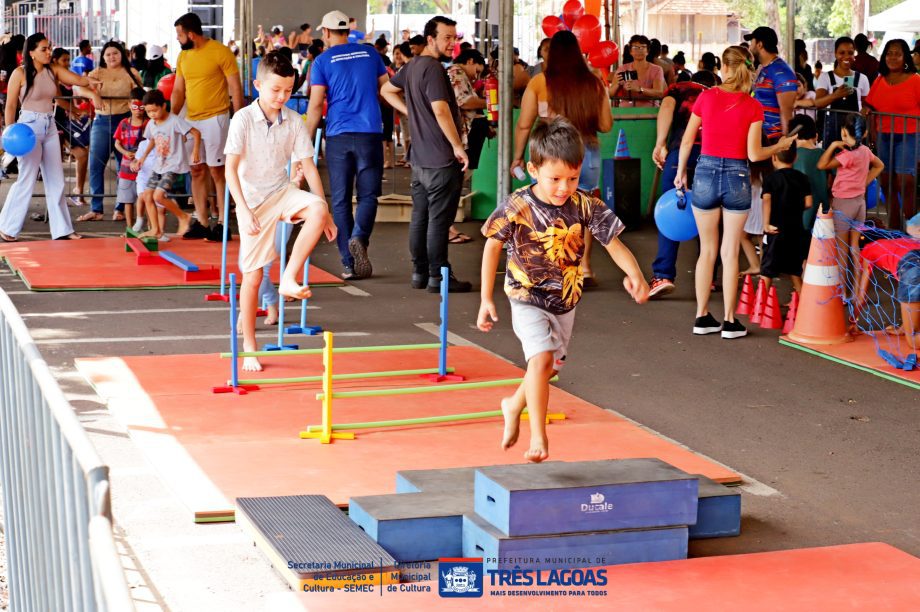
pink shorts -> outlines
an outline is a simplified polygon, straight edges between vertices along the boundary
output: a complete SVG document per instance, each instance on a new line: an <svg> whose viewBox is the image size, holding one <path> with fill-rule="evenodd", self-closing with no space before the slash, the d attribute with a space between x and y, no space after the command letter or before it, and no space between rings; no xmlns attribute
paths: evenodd
<svg viewBox="0 0 920 612"><path fill-rule="evenodd" d="M258 219L261 229L257 235L252 235L241 228L239 235L240 242L239 267L243 273L251 272L259 269L271 262L277 257L276 240L276 226L279 221L295 223L303 220L295 218L300 212L312 206L322 207L323 212L327 208L324 200L313 194L289 184L249 211Z"/></svg>

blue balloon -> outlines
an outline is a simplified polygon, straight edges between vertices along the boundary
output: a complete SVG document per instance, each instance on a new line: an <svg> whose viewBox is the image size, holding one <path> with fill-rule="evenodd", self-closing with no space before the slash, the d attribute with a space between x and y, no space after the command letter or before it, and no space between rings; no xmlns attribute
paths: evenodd
<svg viewBox="0 0 920 612"><path fill-rule="evenodd" d="M3 133L2 140L4 150L17 157L24 156L31 152L36 143L36 137L34 132L28 125L21 123L14 123L6 128Z"/></svg>
<svg viewBox="0 0 920 612"><path fill-rule="evenodd" d="M671 189L663 194L656 203L654 217L659 231L666 237L674 241L683 241L692 239L698 235L698 231L691 207L692 192L688 190L679 194L678 189Z"/></svg>
<svg viewBox="0 0 920 612"><path fill-rule="evenodd" d="M880 191L878 179L874 179L867 187L866 200L866 206L867 210L873 209L878 205L880 196Z"/></svg>

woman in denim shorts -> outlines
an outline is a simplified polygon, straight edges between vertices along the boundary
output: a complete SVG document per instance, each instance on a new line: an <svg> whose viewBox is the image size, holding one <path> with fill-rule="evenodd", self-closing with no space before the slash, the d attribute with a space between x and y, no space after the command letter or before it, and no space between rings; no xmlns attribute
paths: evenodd
<svg viewBox="0 0 920 612"><path fill-rule="evenodd" d="M748 161L763 161L777 152L788 149L795 137L784 137L770 147L761 147L761 131L764 115L762 106L750 96L754 77L752 56L747 49L734 45L724 51L722 57L723 84L701 93L695 103L681 145L675 186L684 190L687 185L687 163L698 130L702 128L702 146L695 172L692 206L700 237L701 251L697 264L695 278L697 309L693 333L700 335L721 332L722 338L733 339L745 336L748 330L733 316L736 300L740 241L751 204L751 182ZM708 310L714 264L720 248L719 239L720 219L724 228L721 246L721 257L724 268L724 318L721 326Z"/></svg>

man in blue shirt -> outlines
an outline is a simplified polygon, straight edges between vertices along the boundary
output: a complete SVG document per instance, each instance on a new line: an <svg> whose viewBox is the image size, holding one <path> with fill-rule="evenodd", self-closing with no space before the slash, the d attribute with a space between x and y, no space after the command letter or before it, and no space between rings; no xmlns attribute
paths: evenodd
<svg viewBox="0 0 920 612"><path fill-rule="evenodd" d="M375 219L383 172L382 123L378 94L380 87L389 80L379 53L372 46L349 43L349 18L341 11L332 11L324 16L321 24L322 36L327 48L311 65L310 100L307 115L308 132L313 140L322 116L324 102L329 100L325 127L326 151L333 215L338 231L337 243L344 268L343 278L347 280L366 278L372 275L372 267L366 252ZM357 191L357 214L352 214L352 196Z"/></svg>
<svg viewBox="0 0 920 612"><path fill-rule="evenodd" d="M798 84L796 73L785 61L778 57L778 38L776 32L769 27L761 26L743 38L750 43L750 50L760 65L754 84L754 97L762 104L764 111L763 133L767 143L773 143L787 132L787 125L793 114Z"/></svg>
<svg viewBox="0 0 920 612"><path fill-rule="evenodd" d="M94 62L92 54L92 48L89 40L84 39L79 42L79 55L71 63L71 71L79 75L86 75L94 69Z"/></svg>

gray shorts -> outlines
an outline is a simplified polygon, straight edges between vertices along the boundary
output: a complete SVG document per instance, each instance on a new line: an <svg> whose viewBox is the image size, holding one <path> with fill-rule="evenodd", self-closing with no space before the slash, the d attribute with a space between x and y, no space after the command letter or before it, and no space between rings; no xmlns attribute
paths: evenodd
<svg viewBox="0 0 920 612"><path fill-rule="evenodd" d="M832 198L832 210L840 214L834 214L835 231L839 234L843 234L847 232L851 229L850 220L861 223L866 221L866 200L864 195L852 198L840 198L836 197Z"/></svg>
<svg viewBox="0 0 920 612"><path fill-rule="evenodd" d="M180 175L176 173L168 172L161 174L153 172L146 186L146 189L159 189L169 193L173 190L173 187L180 177Z"/></svg>
<svg viewBox="0 0 920 612"><path fill-rule="evenodd" d="M117 204L132 204L136 202L137 198L137 184L135 180L119 177L117 185Z"/></svg>
<svg viewBox="0 0 920 612"><path fill-rule="evenodd" d="M567 347L571 338L574 321L575 309L561 315L551 313L530 304L510 299L513 331L521 342L526 362L538 354L544 352L552 352L554 356L554 369L558 371L563 367L567 352Z"/></svg>

